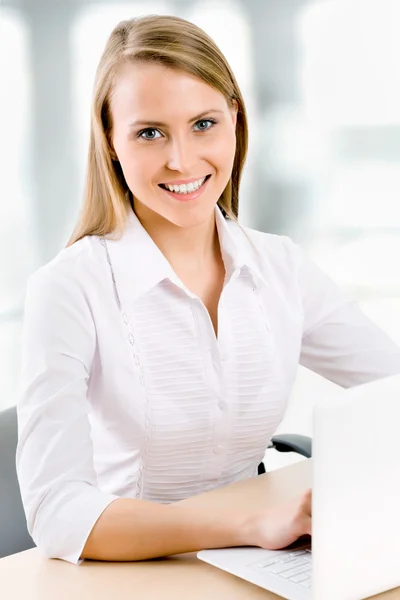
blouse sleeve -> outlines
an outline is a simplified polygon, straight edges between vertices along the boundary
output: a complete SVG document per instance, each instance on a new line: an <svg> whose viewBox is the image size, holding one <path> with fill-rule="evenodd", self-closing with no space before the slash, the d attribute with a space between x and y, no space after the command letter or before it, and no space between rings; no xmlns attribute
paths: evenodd
<svg viewBox="0 0 400 600"><path fill-rule="evenodd" d="M70 266L58 264L50 268L42 267L29 279L26 299L22 341L22 363L19 400L17 404L18 424L18 442L16 458L17 471L28 530L37 546L47 557L63 559L75 564L82 562L80 555L92 528L103 511L117 496L101 492L97 486L97 478L93 463L93 451L88 413L87 388L96 342L95 327L83 289Z"/></svg>
<svg viewBox="0 0 400 600"><path fill-rule="evenodd" d="M304 321L300 360L301 364L337 384L343 387L350 387L395 374L400 373L400 349L395 342L363 313L357 303L347 297L333 281L314 263L306 256L305 252L291 242L297 257L298 280L303 307Z"/></svg>

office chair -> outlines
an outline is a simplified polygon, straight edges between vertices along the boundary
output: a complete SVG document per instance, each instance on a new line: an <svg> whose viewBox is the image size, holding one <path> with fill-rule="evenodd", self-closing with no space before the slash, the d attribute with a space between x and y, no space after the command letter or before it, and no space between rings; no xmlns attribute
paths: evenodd
<svg viewBox="0 0 400 600"><path fill-rule="evenodd" d="M16 471L15 456L18 436L16 407L14 406L0 413L0 558L35 547L34 543L27 530L26 521ZM311 439L304 436L290 434L274 436L269 447L282 452L288 452L293 451L307 457L311 457ZM262 462L257 469L259 474L265 473L265 468Z"/></svg>
<svg viewBox="0 0 400 600"><path fill-rule="evenodd" d="M294 452L308 458L312 458L312 440L310 437L299 434L280 434L272 437L271 442L267 449L274 449L280 452ZM260 463L258 470L258 475L263 474L266 472L264 463Z"/></svg>
<svg viewBox="0 0 400 600"><path fill-rule="evenodd" d="M16 472L15 458L17 443L17 420L16 407L0 412L0 558L35 547L35 545L27 530L25 514L23 508Z"/></svg>

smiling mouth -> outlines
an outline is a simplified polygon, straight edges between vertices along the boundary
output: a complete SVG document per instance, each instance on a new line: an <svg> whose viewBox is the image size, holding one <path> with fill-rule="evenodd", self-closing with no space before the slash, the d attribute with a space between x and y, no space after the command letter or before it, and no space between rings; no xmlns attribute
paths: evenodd
<svg viewBox="0 0 400 600"><path fill-rule="evenodd" d="M173 185L167 184L158 184L161 188L167 191L183 195L192 193L200 189L208 180L211 176L211 173L203 178L188 184Z"/></svg>

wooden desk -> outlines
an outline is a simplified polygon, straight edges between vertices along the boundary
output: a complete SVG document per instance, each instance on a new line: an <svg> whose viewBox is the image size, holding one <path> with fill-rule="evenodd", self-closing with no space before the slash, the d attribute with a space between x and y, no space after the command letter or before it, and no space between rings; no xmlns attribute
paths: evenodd
<svg viewBox="0 0 400 600"><path fill-rule="evenodd" d="M0 600L108 600L114 598L120 600L215 600L277 600L278 596L198 560L195 554L188 554L138 563L113 563L86 561L78 567L62 561L45 559L36 548L0 560ZM306 460L285 468L202 495L210 505L231 505L261 507L271 506L298 494L311 485L311 460ZM375 597L387 600L400 600L400 588ZM195 505L199 498L193 497L182 502Z"/></svg>

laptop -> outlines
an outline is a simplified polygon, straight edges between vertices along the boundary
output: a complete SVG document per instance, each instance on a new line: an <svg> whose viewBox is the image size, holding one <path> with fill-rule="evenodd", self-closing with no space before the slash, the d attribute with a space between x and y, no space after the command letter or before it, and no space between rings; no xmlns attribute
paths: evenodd
<svg viewBox="0 0 400 600"><path fill-rule="evenodd" d="M293 546L275 552L254 547L205 550L198 553L198 558L289 600L360 600L400 586L400 374L334 393L330 398L318 402L314 409L313 426L313 484L312 513L313 524L312 547L300 540Z"/></svg>

